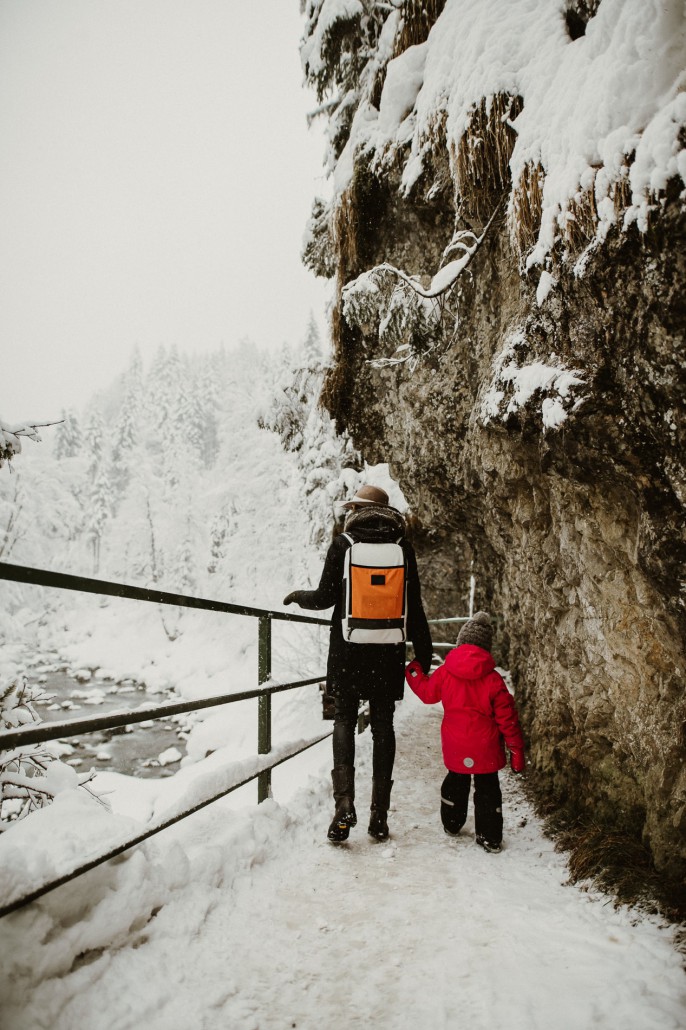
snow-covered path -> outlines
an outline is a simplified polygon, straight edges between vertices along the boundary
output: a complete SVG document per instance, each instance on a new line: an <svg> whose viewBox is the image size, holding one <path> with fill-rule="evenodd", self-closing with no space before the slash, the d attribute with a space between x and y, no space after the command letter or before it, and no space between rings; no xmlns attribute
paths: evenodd
<svg viewBox="0 0 686 1030"><path fill-rule="evenodd" d="M11 1029L49 1025L55 1030L134 1030L273 1030L358 1027L493 1030L589 1030L675 1030L686 1022L686 982L668 930L604 903L608 899L565 886L565 861L544 837L513 777L504 775L506 848L500 855L487 855L474 845L471 818L460 839L450 839L441 832L436 798L443 773L438 740L441 712L410 699L403 703L398 721L399 746L388 843L376 843L366 835L366 802L370 778L369 733L358 739L358 826L347 845L335 847L324 840L332 806L320 779L284 809L268 801L253 817L254 834L245 868L218 888L194 882L116 950L93 958L63 978L44 981ZM212 847L210 817L195 830L198 846Z"/></svg>

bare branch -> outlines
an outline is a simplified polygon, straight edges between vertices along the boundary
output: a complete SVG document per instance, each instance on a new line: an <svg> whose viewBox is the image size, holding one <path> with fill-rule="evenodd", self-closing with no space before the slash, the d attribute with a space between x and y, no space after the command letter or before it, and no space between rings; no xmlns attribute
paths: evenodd
<svg viewBox="0 0 686 1030"><path fill-rule="evenodd" d="M11 472L12 471L11 460L17 454L21 453L21 437L27 437L37 443L42 441L37 429L58 424L65 420L57 420L49 423L19 423L15 425L9 425L0 421L0 468L7 462Z"/></svg>
<svg viewBox="0 0 686 1030"><path fill-rule="evenodd" d="M24 437L32 439L38 443L41 439L37 429L50 427L55 425L62 424L65 420L61 419L45 423L32 423L28 422L11 425L0 423L0 429L6 433L14 437Z"/></svg>
<svg viewBox="0 0 686 1030"><path fill-rule="evenodd" d="M444 257L458 249L463 250L463 256L443 267L434 277L433 282L439 277L439 286L427 289L423 288L414 277L410 277L403 271L385 263L375 267L372 272L388 272L400 279L415 291L421 297L431 300L439 298L450 291L459 277L469 264L483 242L489 229L495 218L500 206L498 205L478 238L470 229L456 234L444 253ZM466 238L472 238L474 242L469 246L464 242ZM441 277L441 272L448 273Z"/></svg>
<svg viewBox="0 0 686 1030"><path fill-rule="evenodd" d="M396 346L392 356L369 359L367 363L376 368L406 364L412 370L421 359L434 351L442 342L455 337L458 321L457 303L453 288L481 246L497 216L502 200L496 206L491 216L479 235L470 229L456 231L442 256L442 265L434 275L429 286L425 288L419 279L388 263L376 265L345 285L342 292L343 315L349 323L368 333L378 326L378 340L385 349L388 342ZM449 318L452 322L452 330L447 323Z"/></svg>
<svg viewBox="0 0 686 1030"><path fill-rule="evenodd" d="M314 109L306 114L306 118L308 126L311 126L315 119L324 114L327 114L337 108L341 102L340 96L324 102Z"/></svg>
<svg viewBox="0 0 686 1030"><path fill-rule="evenodd" d="M5 786L13 788L18 791L27 791L32 794L54 797L54 791L49 789L45 786L39 786L39 778L35 777L35 782L29 782L29 778L20 775L14 776L10 773L2 776L3 794ZM7 793L6 796L10 796L15 798L23 796L22 793Z"/></svg>

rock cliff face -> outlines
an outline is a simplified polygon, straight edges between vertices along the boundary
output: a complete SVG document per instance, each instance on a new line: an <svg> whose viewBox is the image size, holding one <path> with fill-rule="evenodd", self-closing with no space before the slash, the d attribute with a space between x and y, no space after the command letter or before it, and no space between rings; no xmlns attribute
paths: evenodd
<svg viewBox="0 0 686 1030"><path fill-rule="evenodd" d="M465 612L471 573L476 579L476 605L502 615L497 658L511 669L535 778L565 804L606 826L628 831L648 843L658 867L671 877L686 871L686 519L686 314L683 296L686 233L680 181L671 181L646 226L611 229L594 243L592 230L557 243L545 268L527 269L522 250L523 214L513 230L513 196L506 163L514 142L502 136L506 162L475 170L469 190L456 151L438 131L417 189L401 189L402 160L381 164L359 149L352 176L329 221L329 248L338 274L338 306L333 318L335 356L323 400L370 464L388 460L416 516L424 593L433 617ZM482 232L485 212L497 212L480 245L427 332L415 321L393 364L378 327L392 306L375 318L344 317L345 290L373 267L393 265L427 288L455 228ZM578 4L574 8L588 20L598 5ZM575 222L582 227L581 196ZM531 183L525 197L535 206Z"/></svg>
<svg viewBox="0 0 686 1030"><path fill-rule="evenodd" d="M596 256L582 281L561 274L555 293L539 310L533 286L518 275L507 232L501 227L476 258L472 281L460 287L460 329L452 343L409 369L406 364L378 369L369 364L379 346L341 322L340 363L331 374L327 398L330 409L371 463L387 460L419 519L424 587L433 616L465 612L472 568L476 577L476 604L501 614L505 623L499 658L511 668L535 768L558 794L589 810L599 821L644 833L659 864L673 868L686 828L684 593L686 546L684 527L686 425L684 421L683 256L686 251L683 220L674 209L645 238L617 238ZM485 425L479 410L494 377L494 361L513 326L526 326L526 341L518 354L521 362L548 361L551 352L584 376L583 400L561 429L544 431L539 403ZM379 250L364 257L374 263L392 259L399 239L404 241L404 267L419 268L437 241L418 235L414 213L405 222L398 204L391 204L393 218L366 225ZM417 263L409 260L406 224L411 225Z"/></svg>

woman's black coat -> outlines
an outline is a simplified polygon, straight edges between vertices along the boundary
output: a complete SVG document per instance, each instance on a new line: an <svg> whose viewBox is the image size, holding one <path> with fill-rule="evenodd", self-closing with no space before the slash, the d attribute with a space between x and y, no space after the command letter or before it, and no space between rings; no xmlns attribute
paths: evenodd
<svg viewBox="0 0 686 1030"><path fill-rule="evenodd" d="M327 669L327 692L334 697L341 697L351 692L364 699L402 699L404 688L405 644L370 644L350 643L343 638L341 614L343 591L344 557L350 543L342 533L330 544L318 587L313 590L296 591L290 597L304 609L321 610L334 606L331 629ZM408 637L412 642L416 656L425 672L429 672L432 654L431 636L422 604L415 553L410 542L403 538L400 542L407 558L407 573ZM388 533L383 530L375 536L380 541L388 541ZM372 540L373 536L366 532L363 539ZM351 530L354 539L359 535Z"/></svg>

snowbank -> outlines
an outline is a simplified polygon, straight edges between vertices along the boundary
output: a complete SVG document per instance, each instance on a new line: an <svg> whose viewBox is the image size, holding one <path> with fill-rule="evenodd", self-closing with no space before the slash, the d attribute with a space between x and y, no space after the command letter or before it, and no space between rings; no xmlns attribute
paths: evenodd
<svg viewBox="0 0 686 1030"><path fill-rule="evenodd" d="M359 824L347 846L333 847L324 840L330 814L329 741L322 744L292 797L232 812L221 802L116 861L1 921L3 1016L13 1030L112 1029L180 1030L192 1026L271 1030L294 1024L306 1030L369 1025L389 1027L469 1026L476 1030L507 1026L515 1030L583 1030L592 1025L629 1030L679 1030L686 1012L683 972L668 929L630 909L613 910L599 894L565 886L566 867L509 775L504 775L505 851L489 856L474 845L472 816L457 840L443 835L438 818L439 787L443 774L439 736L440 712L410 697L400 707L397 721L399 742L390 820L392 838L380 845L365 833L364 800L372 776L369 733L358 738ZM339 982L342 968L346 971L345 999L331 987Z"/></svg>

